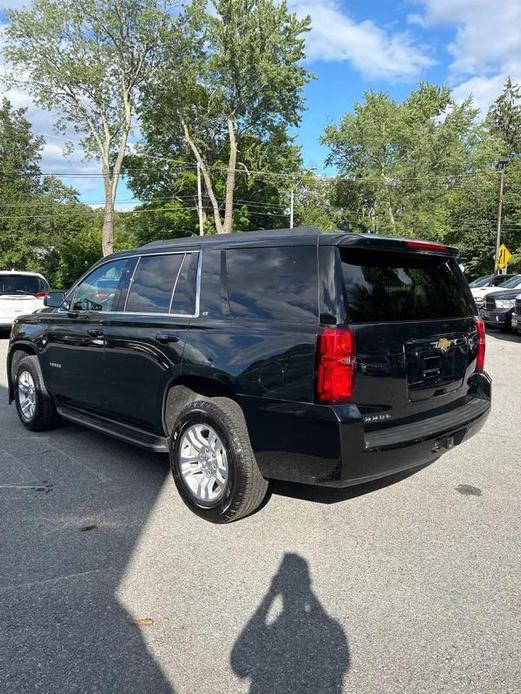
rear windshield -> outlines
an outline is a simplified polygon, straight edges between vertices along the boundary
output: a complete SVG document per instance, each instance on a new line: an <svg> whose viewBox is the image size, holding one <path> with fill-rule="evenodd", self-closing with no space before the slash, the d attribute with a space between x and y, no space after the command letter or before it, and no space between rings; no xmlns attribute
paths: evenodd
<svg viewBox="0 0 521 694"><path fill-rule="evenodd" d="M340 249L342 272L348 307L349 320L354 323L371 322L389 322L467 317L473 315L473 304L467 284L456 261L452 258L350 249Z"/></svg>
<svg viewBox="0 0 521 694"><path fill-rule="evenodd" d="M35 294L48 288L46 283L40 278L36 276L15 274L3 275L0 274L0 294Z"/></svg>

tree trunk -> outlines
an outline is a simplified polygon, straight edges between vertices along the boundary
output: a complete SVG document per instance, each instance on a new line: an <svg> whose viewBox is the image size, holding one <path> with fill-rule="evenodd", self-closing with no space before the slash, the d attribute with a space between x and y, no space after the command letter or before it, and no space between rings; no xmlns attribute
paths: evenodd
<svg viewBox="0 0 521 694"><path fill-rule="evenodd" d="M216 229L217 233L223 233L223 224L220 216L219 207L213 188L209 173L205 163L195 143L192 139L185 121L181 118L181 122L184 132L185 139L200 166L200 170L202 174L206 190L211 201Z"/></svg>
<svg viewBox="0 0 521 694"><path fill-rule="evenodd" d="M233 230L233 218L234 196L234 192L236 177L237 144L233 119L228 118L228 126L230 150L226 184L225 211L224 221L222 233L231 233Z"/></svg>
<svg viewBox="0 0 521 694"><path fill-rule="evenodd" d="M102 252L104 257L113 253L114 247L114 196L112 186L107 175L105 175L104 182L104 189L105 197L103 223L102 234Z"/></svg>

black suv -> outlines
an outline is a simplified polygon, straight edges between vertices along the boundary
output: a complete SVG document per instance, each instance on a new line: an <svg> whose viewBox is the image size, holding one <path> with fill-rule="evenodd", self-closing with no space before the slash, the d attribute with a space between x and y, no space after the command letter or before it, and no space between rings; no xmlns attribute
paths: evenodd
<svg viewBox="0 0 521 694"><path fill-rule="evenodd" d="M26 428L39 431L54 426L60 417L159 452L169 453L174 478L182 498L193 511L214 522L226 522L249 514L262 503L270 478L339 488L427 464L480 429L490 409L491 382L484 370L485 341L483 323L475 317L475 306L456 259L456 250L438 244L341 233L324 233L307 228L167 240L102 259L67 293L50 293L47 311L19 318L13 328L8 357L9 393Z"/></svg>

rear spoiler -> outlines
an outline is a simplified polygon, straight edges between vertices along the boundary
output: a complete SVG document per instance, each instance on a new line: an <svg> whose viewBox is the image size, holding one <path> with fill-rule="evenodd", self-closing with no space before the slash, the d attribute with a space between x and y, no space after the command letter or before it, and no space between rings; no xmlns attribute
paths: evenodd
<svg viewBox="0 0 521 694"><path fill-rule="evenodd" d="M408 252L416 254L440 255L453 257L457 257L459 253L458 249L444 244L435 242L400 238L386 237L371 234L359 235L349 234L339 239L338 245L364 249L384 250L394 252Z"/></svg>

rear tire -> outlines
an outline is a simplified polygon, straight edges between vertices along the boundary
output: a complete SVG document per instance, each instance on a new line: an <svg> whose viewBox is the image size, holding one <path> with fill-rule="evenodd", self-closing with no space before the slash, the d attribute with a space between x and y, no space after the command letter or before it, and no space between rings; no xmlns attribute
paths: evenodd
<svg viewBox="0 0 521 694"><path fill-rule="evenodd" d="M53 402L44 384L37 356L26 356L16 364L14 376L15 402L18 415L24 427L32 431L44 431L54 428L60 419Z"/></svg>
<svg viewBox="0 0 521 694"><path fill-rule="evenodd" d="M172 473L178 490L184 502L194 513L211 522L218 523L228 523L250 515L260 506L266 495L269 482L261 476L250 442L243 411L236 402L226 397L202 398L194 393L196 399L185 406L178 416L170 442L170 457Z"/></svg>

